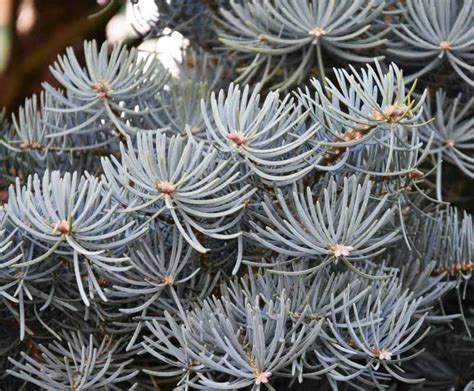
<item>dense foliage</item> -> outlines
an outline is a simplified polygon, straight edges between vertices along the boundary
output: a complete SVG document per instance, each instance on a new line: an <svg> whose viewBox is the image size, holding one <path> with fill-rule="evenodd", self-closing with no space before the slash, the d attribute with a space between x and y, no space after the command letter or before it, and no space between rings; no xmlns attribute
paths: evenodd
<svg viewBox="0 0 474 391"><path fill-rule="evenodd" d="M474 41L472 0L264 0L236 1L156 0L161 16L148 18L141 14L140 1L133 1L138 20L151 24L148 38L163 35L169 26L191 39L178 78L172 78L155 57L126 47L84 42L84 62L71 48L50 67L61 88L45 84L43 94L29 98L10 122L5 112L0 117L1 176L11 182L7 202L0 208L0 390L158 390L162 389L245 390L285 389L354 390L404 389L423 390L471 389L474 376L474 310L471 281L474 245L472 215L450 204L446 167L456 167L464 181L474 177L473 77Z"/></svg>

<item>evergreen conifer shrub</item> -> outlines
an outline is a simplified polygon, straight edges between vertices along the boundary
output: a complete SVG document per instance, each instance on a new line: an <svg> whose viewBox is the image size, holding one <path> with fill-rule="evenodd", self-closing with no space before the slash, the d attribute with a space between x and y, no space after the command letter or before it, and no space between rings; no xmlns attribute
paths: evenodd
<svg viewBox="0 0 474 391"><path fill-rule="evenodd" d="M238 1L156 0L160 16L146 19L138 0L131 4L137 16L151 24L146 40L177 30L190 40L178 78L171 77L156 57L122 45L84 43L84 61L70 48L50 68L60 88L45 83L42 94L28 98L17 113L0 115L1 175L10 182L7 201L0 207L0 390L384 390L472 390L474 375L473 224L471 215L452 202L455 182L474 179L473 65L474 43L473 0L264 0Z"/></svg>

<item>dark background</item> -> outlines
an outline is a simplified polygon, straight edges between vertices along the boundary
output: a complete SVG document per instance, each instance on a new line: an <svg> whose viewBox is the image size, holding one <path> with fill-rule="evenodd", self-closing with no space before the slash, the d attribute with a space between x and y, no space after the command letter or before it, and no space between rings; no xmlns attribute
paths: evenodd
<svg viewBox="0 0 474 391"><path fill-rule="evenodd" d="M47 81L54 85L54 80L49 73L49 65L54 62L58 54L63 53L66 47L71 46L80 51L82 47L82 40L96 38L100 42L105 40L105 25L110 18L117 10L117 6L112 7L105 12L94 17L88 17L103 8L94 0L26 0L26 2L33 5L35 14L34 22L28 31L17 31L17 20L22 0L0 0L0 20L4 20L2 34L9 30L10 40L10 51L5 69L0 70L0 108L5 107L8 112L15 112L25 98L41 91L41 81Z"/></svg>

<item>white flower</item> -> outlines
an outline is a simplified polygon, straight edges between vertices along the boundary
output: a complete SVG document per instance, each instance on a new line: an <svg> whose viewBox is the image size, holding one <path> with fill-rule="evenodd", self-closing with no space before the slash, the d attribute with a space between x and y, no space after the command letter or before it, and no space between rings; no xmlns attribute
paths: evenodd
<svg viewBox="0 0 474 391"><path fill-rule="evenodd" d="M391 360L392 355L391 352L388 351L382 348L378 353L378 358L381 360Z"/></svg>
<svg viewBox="0 0 474 391"><path fill-rule="evenodd" d="M315 37L315 38L319 38L327 33L326 32L322 27L315 27L309 31L308 34Z"/></svg>
<svg viewBox="0 0 474 391"><path fill-rule="evenodd" d="M329 249L332 251L336 258L337 258L341 256L348 256L353 249L353 247L340 244L334 244L336 245L331 245Z"/></svg>
<svg viewBox="0 0 474 391"><path fill-rule="evenodd" d="M263 384L267 384L272 373L270 372L258 372L255 377L255 383L256 385Z"/></svg>

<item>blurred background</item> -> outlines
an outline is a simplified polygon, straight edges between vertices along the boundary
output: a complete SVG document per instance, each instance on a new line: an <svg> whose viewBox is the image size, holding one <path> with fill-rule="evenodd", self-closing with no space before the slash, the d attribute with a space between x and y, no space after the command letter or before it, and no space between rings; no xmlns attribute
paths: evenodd
<svg viewBox="0 0 474 391"><path fill-rule="evenodd" d="M187 43L178 32L169 33L159 39L142 41L149 29L150 22L159 16L154 0L140 0L140 16L133 11L130 2L103 0L82 0L78 1L58 0L0 0L0 109L5 107L8 112L15 112L25 98L41 90L41 82L46 81L54 85L55 79L50 76L49 67L62 52L70 45L79 53L82 49L82 42L86 39L95 39L102 43L106 39L111 45L116 42L124 42L134 45L140 45L143 50L157 52L160 59L170 71L176 73L175 63L181 61L181 48Z"/></svg>

